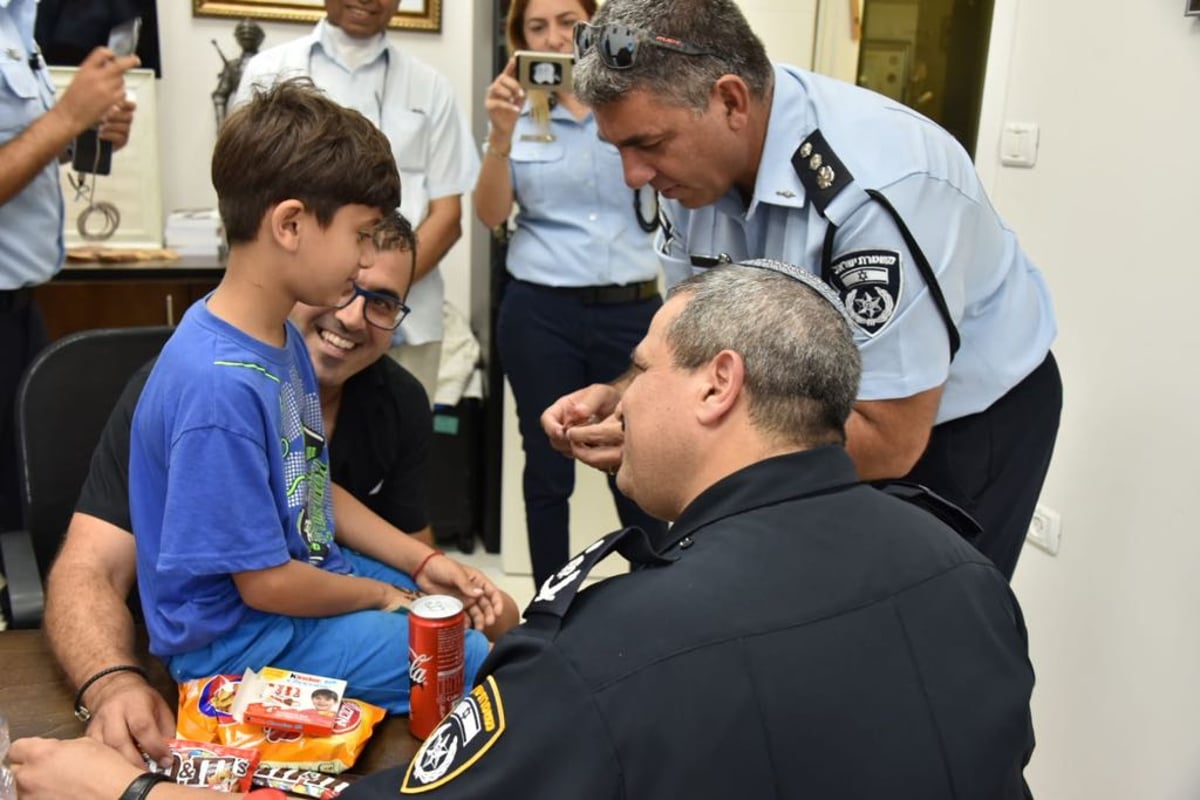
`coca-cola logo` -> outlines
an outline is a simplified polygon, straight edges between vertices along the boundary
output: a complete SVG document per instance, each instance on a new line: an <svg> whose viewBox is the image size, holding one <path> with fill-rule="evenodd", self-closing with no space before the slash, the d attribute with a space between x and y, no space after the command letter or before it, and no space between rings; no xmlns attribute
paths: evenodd
<svg viewBox="0 0 1200 800"><path fill-rule="evenodd" d="M410 663L409 670L410 686L424 688L427 680L429 671L427 665L434 657L430 654L418 654L410 648Z"/></svg>
<svg viewBox="0 0 1200 800"><path fill-rule="evenodd" d="M343 700L334 723L333 734L337 735L351 732L360 726L362 718L362 711L358 703L352 700Z"/></svg>

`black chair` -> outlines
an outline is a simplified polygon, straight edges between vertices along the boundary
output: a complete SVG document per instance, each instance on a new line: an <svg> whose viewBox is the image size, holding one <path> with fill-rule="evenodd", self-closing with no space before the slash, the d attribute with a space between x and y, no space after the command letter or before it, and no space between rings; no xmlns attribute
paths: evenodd
<svg viewBox="0 0 1200 800"><path fill-rule="evenodd" d="M6 579L9 619L14 628L33 628L41 625L43 603L42 585L62 539L89 468L91 456L109 416L129 378L160 351L173 329L156 326L87 330L56 340L35 359L23 376L16 399L16 430L24 530L0 533L0 554Z"/></svg>

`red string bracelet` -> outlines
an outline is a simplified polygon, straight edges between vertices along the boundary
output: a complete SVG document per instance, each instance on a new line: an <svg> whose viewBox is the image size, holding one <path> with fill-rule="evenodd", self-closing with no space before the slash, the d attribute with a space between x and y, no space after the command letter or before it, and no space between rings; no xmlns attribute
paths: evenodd
<svg viewBox="0 0 1200 800"><path fill-rule="evenodd" d="M435 549L424 558L416 569L411 575L412 579L416 581L431 559L440 555L444 555L444 552L439 549Z"/></svg>

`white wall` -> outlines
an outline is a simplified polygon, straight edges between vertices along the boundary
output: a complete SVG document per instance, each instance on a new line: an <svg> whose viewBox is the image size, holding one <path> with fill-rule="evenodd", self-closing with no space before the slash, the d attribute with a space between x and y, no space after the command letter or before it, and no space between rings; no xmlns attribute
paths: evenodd
<svg viewBox="0 0 1200 800"><path fill-rule="evenodd" d="M1194 459L1200 440L1200 384L1194 371L1200 339L1196 310L1200 287L1196 242L1200 171L1200 24L1182 16L1182 2L1127 3L1122 0L1022 0L1017 10L1004 116L1041 123L1041 156L1034 170L998 169L992 198L1050 280L1062 329L1055 349L1066 384L1063 423L1043 502L1062 514L1062 550L1056 559L1026 547L1014 584L1025 610L1038 677L1034 708L1039 744L1030 773L1036 796L1056 800L1180 799L1200 797L1200 582L1196 578L1200 541L1193 507L1198 469Z"/></svg>

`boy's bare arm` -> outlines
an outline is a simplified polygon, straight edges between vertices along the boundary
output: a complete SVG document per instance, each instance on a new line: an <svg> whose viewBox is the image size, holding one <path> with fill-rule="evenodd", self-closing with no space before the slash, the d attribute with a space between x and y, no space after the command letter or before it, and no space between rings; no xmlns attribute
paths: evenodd
<svg viewBox="0 0 1200 800"><path fill-rule="evenodd" d="M233 579L244 602L258 611L296 617L326 617L362 610L376 609L390 611L409 604L412 598L394 586L369 578L333 573L301 561L290 560L285 564L271 568L235 573Z"/></svg>
<svg viewBox="0 0 1200 800"><path fill-rule="evenodd" d="M430 546L403 533L373 512L354 496L338 485L333 484L333 508L336 541L360 553L411 575L433 550Z"/></svg>

